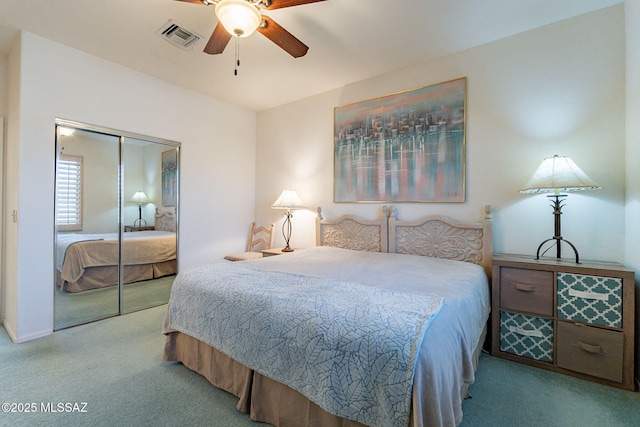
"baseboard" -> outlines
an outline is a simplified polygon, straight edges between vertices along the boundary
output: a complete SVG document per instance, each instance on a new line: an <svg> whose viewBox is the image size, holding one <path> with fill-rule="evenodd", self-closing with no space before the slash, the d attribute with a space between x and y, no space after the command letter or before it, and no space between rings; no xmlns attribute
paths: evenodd
<svg viewBox="0 0 640 427"><path fill-rule="evenodd" d="M16 335L9 325L3 319L2 322L2 324L8 335L13 342L17 342L17 337Z"/></svg>
<svg viewBox="0 0 640 427"><path fill-rule="evenodd" d="M47 336L52 334L53 332L52 330L42 331L30 334L25 336L19 337L17 335L9 325L3 319L2 324L10 338L14 343L20 343L30 341L39 338Z"/></svg>

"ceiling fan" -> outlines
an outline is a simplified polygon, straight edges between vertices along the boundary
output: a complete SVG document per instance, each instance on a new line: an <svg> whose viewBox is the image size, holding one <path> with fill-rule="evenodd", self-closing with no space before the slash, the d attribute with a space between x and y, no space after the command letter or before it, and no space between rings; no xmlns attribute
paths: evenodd
<svg viewBox="0 0 640 427"><path fill-rule="evenodd" d="M247 37L257 30L259 32L295 58L303 56L307 53L308 47L298 39L270 18L262 14L261 10L270 10L301 5L326 0L176 0L185 2L209 6L214 5L218 22L203 52L210 54L218 54L222 53L232 37Z"/></svg>

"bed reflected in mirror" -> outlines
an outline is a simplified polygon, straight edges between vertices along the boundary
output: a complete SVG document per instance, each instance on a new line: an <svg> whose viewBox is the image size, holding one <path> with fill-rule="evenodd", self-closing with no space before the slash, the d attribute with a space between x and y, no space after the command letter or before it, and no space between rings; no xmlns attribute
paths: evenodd
<svg viewBox="0 0 640 427"><path fill-rule="evenodd" d="M91 126L84 128L80 125L68 126L58 122L56 133L57 160L56 165L56 192L54 328L56 330L167 303L177 270L177 246L178 146L151 138L118 134Z"/></svg>

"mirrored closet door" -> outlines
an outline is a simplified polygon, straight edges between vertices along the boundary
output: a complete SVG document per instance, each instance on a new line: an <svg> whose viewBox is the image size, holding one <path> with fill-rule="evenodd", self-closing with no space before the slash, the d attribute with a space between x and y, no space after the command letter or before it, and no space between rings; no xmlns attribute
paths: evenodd
<svg viewBox="0 0 640 427"><path fill-rule="evenodd" d="M124 166L123 170L124 182L123 190L124 200L124 232L122 242L122 263L124 267L124 279L123 294L121 310L125 313L167 303L172 283L177 269L176 213L177 201L177 170L178 148L169 145L132 138L124 138Z"/></svg>
<svg viewBox="0 0 640 427"><path fill-rule="evenodd" d="M56 221L55 228L54 329L56 330L167 303L177 268L179 144L171 141L128 133L64 120L56 120L56 180L55 199Z"/></svg>

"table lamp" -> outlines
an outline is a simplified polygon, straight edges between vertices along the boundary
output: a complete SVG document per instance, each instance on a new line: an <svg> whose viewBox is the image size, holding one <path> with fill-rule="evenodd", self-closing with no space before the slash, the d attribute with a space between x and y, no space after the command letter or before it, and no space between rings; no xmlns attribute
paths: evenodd
<svg viewBox="0 0 640 427"><path fill-rule="evenodd" d="M280 195L270 208L277 209L285 209L288 211L284 214L285 218L282 229L286 245L284 249L281 250L284 252L292 252L293 250L289 245L292 230L291 219L292 215L291 210L299 209L303 208L301 201L295 190L289 189L285 189Z"/></svg>
<svg viewBox="0 0 640 427"><path fill-rule="evenodd" d="M138 204L139 212L139 218L134 221L134 226L146 226L147 224L146 220L143 219L141 213L142 205L145 204L151 203L151 202L143 191L137 191L132 197L129 201L130 203L134 203Z"/></svg>
<svg viewBox="0 0 640 427"><path fill-rule="evenodd" d="M545 158L523 189L518 192L523 193L554 193L546 197L550 199L555 221L555 231L553 237L542 242L539 246L536 255L536 259L540 259L542 247L549 242L555 242L556 252L556 257L561 259L561 243L565 242L572 248L575 254L576 263L580 263L577 248L570 242L561 236L561 211L566 194L560 194L566 192L601 189L601 187L590 178L569 157L554 155L553 157ZM555 245L550 245L542 254L543 255Z"/></svg>

